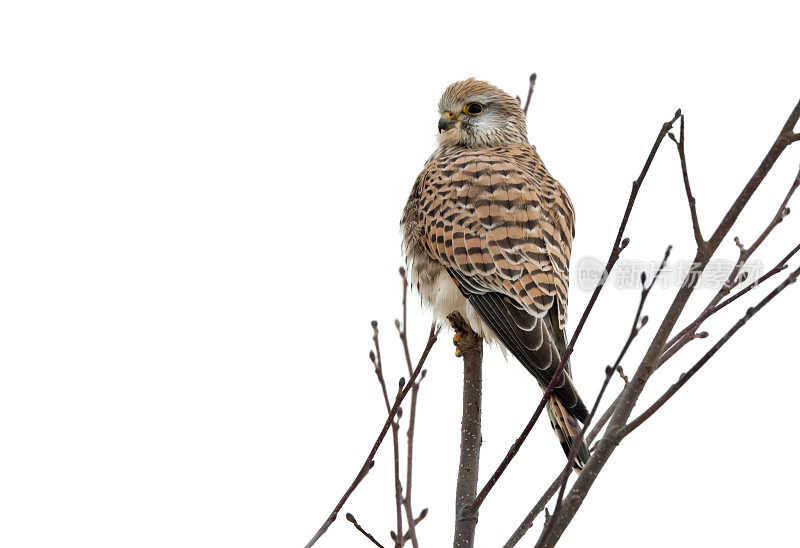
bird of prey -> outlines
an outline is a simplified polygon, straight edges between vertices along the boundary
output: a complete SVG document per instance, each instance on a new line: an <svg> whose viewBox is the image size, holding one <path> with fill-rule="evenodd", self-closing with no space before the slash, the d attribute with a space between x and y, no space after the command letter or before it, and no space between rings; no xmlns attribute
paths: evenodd
<svg viewBox="0 0 800 548"><path fill-rule="evenodd" d="M403 245L412 284L440 321L458 311L474 331L489 341L498 341L533 375L543 389L549 384L566 348L565 332L571 244L574 234L574 209L564 188L550 174L527 137L525 116L517 100L491 84L471 78L449 85L439 102L438 145L415 182L402 216ZM573 384L568 366L547 403L550 421L567 456L581 429L577 421L584 422L588 413ZM582 442L572 466L579 473L590 455Z"/></svg>

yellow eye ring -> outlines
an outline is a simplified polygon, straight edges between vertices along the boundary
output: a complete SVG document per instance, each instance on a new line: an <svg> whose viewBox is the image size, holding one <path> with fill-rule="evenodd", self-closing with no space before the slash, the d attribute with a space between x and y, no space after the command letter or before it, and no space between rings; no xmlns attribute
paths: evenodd
<svg viewBox="0 0 800 548"><path fill-rule="evenodd" d="M470 103L466 103L461 111L465 114L474 116L480 114L483 110L483 106L479 103L474 102Z"/></svg>

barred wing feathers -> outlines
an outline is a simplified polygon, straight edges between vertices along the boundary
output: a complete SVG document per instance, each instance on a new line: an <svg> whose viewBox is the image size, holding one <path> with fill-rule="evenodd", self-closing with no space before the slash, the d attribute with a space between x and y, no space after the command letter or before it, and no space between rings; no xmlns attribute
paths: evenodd
<svg viewBox="0 0 800 548"><path fill-rule="evenodd" d="M478 313L508 350L544 385L548 384L564 350L564 335L571 246L574 233L574 212L570 201L562 186L550 176L532 146L514 145L509 147L446 150L428 162L418 181L419 219L425 248L430 256L445 267ZM555 393L561 402L582 422L587 411L577 394L569 375L564 374Z"/></svg>

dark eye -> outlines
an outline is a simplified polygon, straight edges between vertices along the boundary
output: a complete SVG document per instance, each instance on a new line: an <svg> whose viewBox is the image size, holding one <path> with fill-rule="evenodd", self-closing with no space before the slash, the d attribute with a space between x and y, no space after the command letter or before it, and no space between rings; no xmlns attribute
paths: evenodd
<svg viewBox="0 0 800 548"><path fill-rule="evenodd" d="M464 114L475 115L480 114L483 110L483 106L479 103L473 103L469 103L464 106L462 110Z"/></svg>

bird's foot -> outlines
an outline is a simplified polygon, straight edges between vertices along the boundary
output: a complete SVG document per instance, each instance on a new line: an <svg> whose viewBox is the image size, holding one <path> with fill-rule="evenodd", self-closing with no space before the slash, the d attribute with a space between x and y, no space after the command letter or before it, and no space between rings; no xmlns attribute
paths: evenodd
<svg viewBox="0 0 800 548"><path fill-rule="evenodd" d="M456 331L453 337L453 343L456 348L455 351L455 356L457 357L461 357L463 353L461 348L460 345L461 341L461 337L458 331Z"/></svg>

